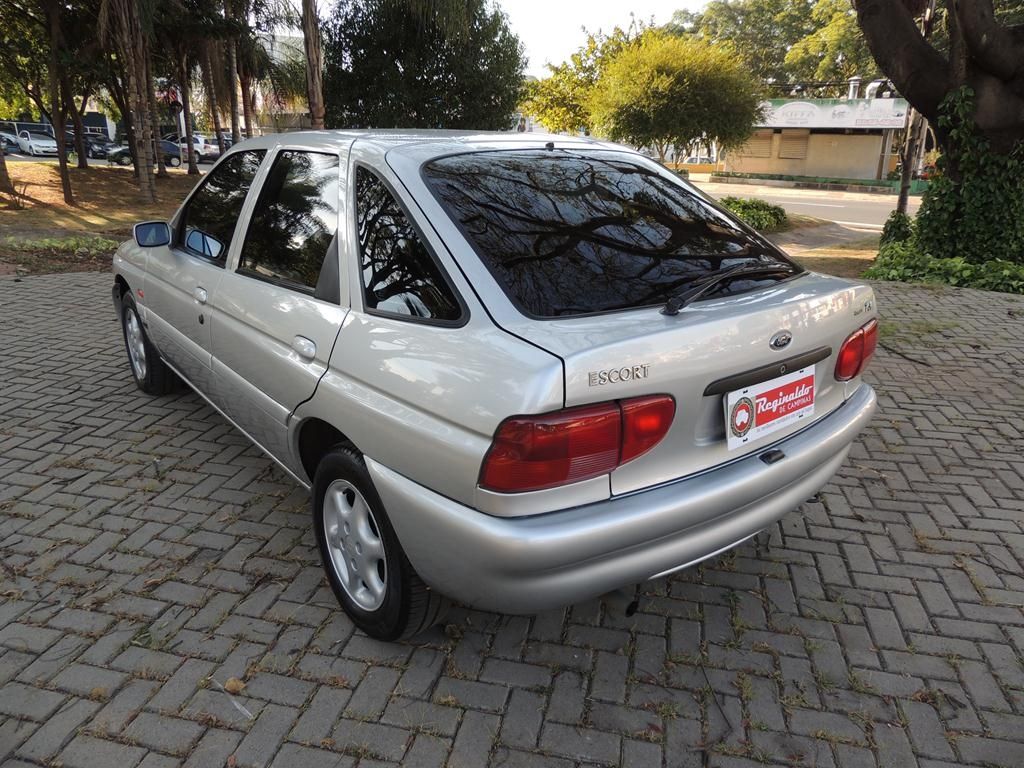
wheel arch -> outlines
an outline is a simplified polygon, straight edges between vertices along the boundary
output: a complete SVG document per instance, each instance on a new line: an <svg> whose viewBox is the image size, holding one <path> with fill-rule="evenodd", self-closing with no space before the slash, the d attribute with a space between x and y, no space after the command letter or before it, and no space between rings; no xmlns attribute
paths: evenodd
<svg viewBox="0 0 1024 768"><path fill-rule="evenodd" d="M325 420L315 417L310 417L301 423L298 429L297 440L298 455L303 469L310 483L312 483L318 465L323 456L334 447L339 444L348 446L357 451L359 450L352 440L339 429Z"/></svg>

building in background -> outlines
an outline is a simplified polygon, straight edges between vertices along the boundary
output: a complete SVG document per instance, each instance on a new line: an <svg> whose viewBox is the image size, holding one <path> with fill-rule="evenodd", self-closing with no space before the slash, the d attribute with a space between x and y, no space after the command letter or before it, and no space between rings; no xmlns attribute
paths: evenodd
<svg viewBox="0 0 1024 768"><path fill-rule="evenodd" d="M734 173L779 175L836 179L885 179L894 167L894 134L905 131L909 106L903 98L850 98L846 99L775 99L765 103L765 117L745 145L725 156L725 171Z"/></svg>

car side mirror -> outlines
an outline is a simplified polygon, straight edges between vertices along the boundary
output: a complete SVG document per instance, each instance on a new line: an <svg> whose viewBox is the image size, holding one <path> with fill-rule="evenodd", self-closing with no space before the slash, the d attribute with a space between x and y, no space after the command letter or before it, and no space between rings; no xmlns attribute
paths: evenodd
<svg viewBox="0 0 1024 768"><path fill-rule="evenodd" d="M133 235L136 242L140 247L156 247L168 245L171 240L170 228L166 222L158 221L151 221L136 224L133 229Z"/></svg>

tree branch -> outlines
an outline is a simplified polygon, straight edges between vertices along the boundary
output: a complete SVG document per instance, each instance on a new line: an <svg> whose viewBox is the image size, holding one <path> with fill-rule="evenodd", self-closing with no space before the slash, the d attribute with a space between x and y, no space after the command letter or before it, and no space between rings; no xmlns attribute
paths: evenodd
<svg viewBox="0 0 1024 768"><path fill-rule="evenodd" d="M936 120L940 103L951 87L947 61L922 36L912 16L903 4L889 0L856 0L856 10L858 21L873 55L880 68L893 82L901 94L921 113L931 121Z"/></svg>
<svg viewBox="0 0 1024 768"><path fill-rule="evenodd" d="M992 0L959 0L953 5L971 57L977 65L1003 80L1013 79L1017 74L1024 70L1024 48L1019 37L1008 28L998 23L995 17Z"/></svg>

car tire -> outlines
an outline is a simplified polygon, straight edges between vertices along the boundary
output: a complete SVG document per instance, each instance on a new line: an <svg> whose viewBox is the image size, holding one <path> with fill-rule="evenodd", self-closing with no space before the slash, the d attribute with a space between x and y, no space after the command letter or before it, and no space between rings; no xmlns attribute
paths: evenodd
<svg viewBox="0 0 1024 768"><path fill-rule="evenodd" d="M171 167L175 168L179 167L182 163L180 157L169 156L167 160L167 164Z"/></svg>
<svg viewBox="0 0 1024 768"><path fill-rule="evenodd" d="M350 446L338 444L322 458L315 473L312 495L314 528L324 568L331 587L339 603L356 626L371 637L385 641L410 638L441 621L449 605L448 599L427 586L417 575L400 544L360 453Z"/></svg>
<svg viewBox="0 0 1024 768"><path fill-rule="evenodd" d="M134 300L130 292L125 292L122 297L121 310L121 322L126 351L130 370L137 386L144 392L151 395L164 395L176 390L179 380L176 375L164 362L146 334Z"/></svg>
<svg viewBox="0 0 1024 768"><path fill-rule="evenodd" d="M131 159L130 154L126 153L117 158L117 163L122 166L127 166L131 165Z"/></svg>

